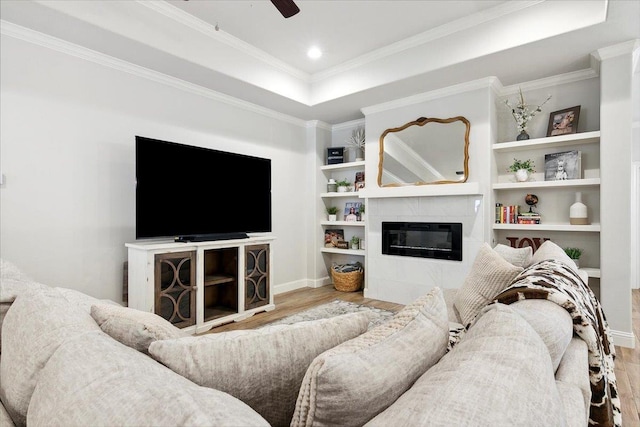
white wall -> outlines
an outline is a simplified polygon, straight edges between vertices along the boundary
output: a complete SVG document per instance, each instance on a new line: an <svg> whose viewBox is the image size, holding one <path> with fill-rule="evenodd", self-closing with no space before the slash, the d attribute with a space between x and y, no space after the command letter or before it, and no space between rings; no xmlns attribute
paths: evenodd
<svg viewBox="0 0 640 427"><path fill-rule="evenodd" d="M486 79L472 84L449 88L440 94L426 94L388 104L389 108L376 106L364 109L366 116L366 130L368 135L381 135L386 129L399 127L420 117L444 118L463 116L470 121L469 152L469 182L479 183L480 194L463 196L398 197L367 199L367 252L366 293L367 297L407 304L436 286L443 288L458 288L462 285L483 242L487 240L490 232L486 219L487 209L483 195L489 190L490 165L489 152L492 141L492 107L495 103L492 85L495 79ZM463 261L451 261L382 255L382 221L440 222L459 222L463 224ZM378 163L378 139L367 137L367 181L376 186ZM459 184L443 184L452 187Z"/></svg>
<svg viewBox="0 0 640 427"><path fill-rule="evenodd" d="M304 194L308 184L305 163L309 150L305 142L305 123L298 120L261 113L259 108L247 108L223 102L213 93L184 90L141 77L137 71L127 72L89 61L3 35L1 42L1 98L0 169L6 180L0 189L0 248L2 257L14 262L35 279L49 285L73 288L97 297L120 301L122 294L122 267L127 255L124 244L135 240L135 135L272 158L273 247L273 283L274 287L306 284L307 272L303 254L307 246L304 237L311 217L300 214L310 210L306 200L292 195ZM194 209L217 202L214 188L202 200L194 201ZM230 203L222 208L234 209Z"/></svg>

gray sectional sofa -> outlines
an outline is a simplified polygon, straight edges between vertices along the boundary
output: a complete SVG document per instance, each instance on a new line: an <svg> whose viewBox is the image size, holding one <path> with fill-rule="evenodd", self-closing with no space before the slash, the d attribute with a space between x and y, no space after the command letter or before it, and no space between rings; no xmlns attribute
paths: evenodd
<svg viewBox="0 0 640 427"><path fill-rule="evenodd" d="M478 256L470 276L459 290L434 289L404 308L386 323L368 330L368 314L357 313L289 325L268 326L260 329L186 336L160 317L99 300L72 290L47 286L30 280L12 264L2 260L0 311L2 326L0 362L0 425L57 426L185 426L362 426L460 426L469 425L514 426L587 426L592 397L587 342L576 335L571 314L554 302L542 299L526 299L508 304L493 301L523 270L522 263L533 263L531 255L512 249L502 253L486 245Z"/></svg>

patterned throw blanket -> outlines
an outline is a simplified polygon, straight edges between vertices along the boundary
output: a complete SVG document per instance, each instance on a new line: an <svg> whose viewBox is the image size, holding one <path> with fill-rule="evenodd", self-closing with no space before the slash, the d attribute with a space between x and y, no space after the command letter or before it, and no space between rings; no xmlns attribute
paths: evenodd
<svg viewBox="0 0 640 427"><path fill-rule="evenodd" d="M584 340L588 347L588 355L592 396L590 406L589 425L600 426L621 426L621 412L614 369L615 348L612 341L609 328L599 302L591 290L571 268L562 262L554 260L547 260L536 264L525 270L514 279L513 283L496 297L495 301L505 304L509 304L524 299L547 299L566 309L572 317L575 334Z"/></svg>

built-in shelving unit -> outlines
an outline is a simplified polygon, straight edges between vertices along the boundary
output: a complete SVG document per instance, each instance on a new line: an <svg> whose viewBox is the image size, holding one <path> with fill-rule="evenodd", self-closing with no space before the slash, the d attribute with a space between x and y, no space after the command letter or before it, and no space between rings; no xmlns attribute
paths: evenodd
<svg viewBox="0 0 640 427"><path fill-rule="evenodd" d="M356 172L364 172L365 166L365 161L357 161L352 162L320 166L320 169L323 173L326 183L332 178L338 181L345 178L353 184ZM323 212L323 219L319 221L324 231L331 229L340 229L344 230L344 238L348 243L354 235L364 240L366 225L366 207L361 221L348 221L342 220L332 221L328 221L326 216ZM363 202L359 194L365 190L358 191L338 192L323 192L318 195L323 202L324 207L333 206L338 207L338 219L342 219L344 212L345 204L349 202ZM337 255L356 257L363 263L366 252L364 249L345 249L330 247L322 247L319 251L329 257L327 264L335 260Z"/></svg>
<svg viewBox="0 0 640 427"><path fill-rule="evenodd" d="M549 238L563 247L571 246L583 248L583 259L579 262L588 266L582 267L589 277L596 280L599 288L600 271L599 267L600 261L600 131L593 131L581 133L492 144L494 167L492 187L492 204L518 205L526 209L530 208L524 203L524 195L529 194L536 194L540 202L533 209L541 215L541 224L492 223L495 243L504 243L506 237L522 240L535 237L539 239ZM545 154L579 150L581 154L581 178L556 181L545 181L544 168ZM589 225L572 225L569 220L569 207L575 201L575 192L581 192L589 209ZM518 183L507 169L514 159L533 159L537 173L533 173L529 181Z"/></svg>

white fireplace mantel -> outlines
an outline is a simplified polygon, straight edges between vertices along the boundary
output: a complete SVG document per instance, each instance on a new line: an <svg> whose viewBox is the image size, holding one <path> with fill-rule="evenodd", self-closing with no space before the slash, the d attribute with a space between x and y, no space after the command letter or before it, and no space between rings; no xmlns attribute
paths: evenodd
<svg viewBox="0 0 640 427"><path fill-rule="evenodd" d="M398 187L388 187L366 188L359 191L358 194L359 198L376 198L409 197L447 196L472 195L477 195L481 194L479 182L470 182L469 183L451 184L415 185L400 186Z"/></svg>

